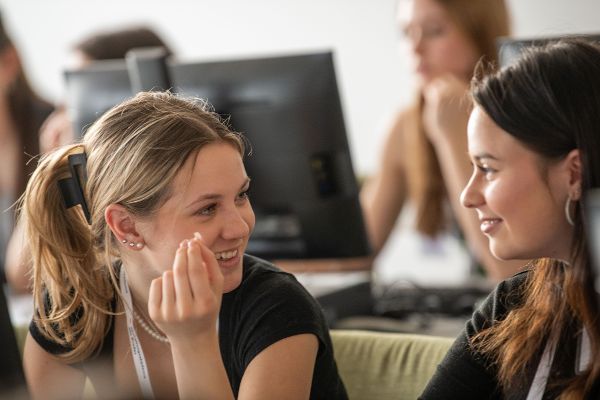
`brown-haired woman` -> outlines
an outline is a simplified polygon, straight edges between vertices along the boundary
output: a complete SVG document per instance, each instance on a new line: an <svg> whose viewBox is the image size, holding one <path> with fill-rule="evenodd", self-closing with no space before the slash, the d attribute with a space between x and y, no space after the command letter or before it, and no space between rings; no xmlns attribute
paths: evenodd
<svg viewBox="0 0 600 400"><path fill-rule="evenodd" d="M39 148L39 129L45 119L52 111L52 106L35 93L28 81L16 47L7 32L1 19L0 22L0 274L4 280L7 266L15 256L14 248L18 239L13 235L14 223L14 213L10 208L23 192L29 177L34 169L35 163L29 161L40 153Z"/></svg>
<svg viewBox="0 0 600 400"><path fill-rule="evenodd" d="M471 104L467 96L468 86L475 64L482 56L491 61L496 59L496 38L509 34L509 17L504 0L398 0L398 18L405 36L409 40L415 61L415 67L420 83L420 89L414 105L398 114L387 136L378 173L365 186L361 195L371 240L376 253L383 248L403 208L409 200L415 207L415 228L420 234L433 238L442 233L452 231L455 223L466 242L466 246L476 262L492 280L499 280L516 272L522 264L499 261L491 256L487 247L487 239L479 232L477 219L474 213L461 207L458 200L460 191L468 180L470 165L466 152L466 126Z"/></svg>
<svg viewBox="0 0 600 400"><path fill-rule="evenodd" d="M255 221L248 194L250 182L243 165L244 142L201 103L167 93L142 93L108 111L88 129L81 143L64 146L44 156L29 182L23 204L22 216L33 255L33 287L36 315L30 326L24 352L26 376L33 398L80 398L87 376L101 397L113 398L302 399L347 399L347 395L336 369L328 328L318 304L293 277L263 260L244 254Z"/></svg>
<svg viewBox="0 0 600 400"><path fill-rule="evenodd" d="M580 40L568 40L528 51L516 64L475 82L472 90L475 106L469 120L468 149L475 169L461 199L464 206L477 211L483 233L488 237L492 254L501 259L535 259L528 270L502 282L474 314L440 366L423 394L422 399L579 399L597 399L600 395L600 327L599 294L594 291L589 239L584 228L586 217L582 203L590 189L600 186L600 46Z"/></svg>

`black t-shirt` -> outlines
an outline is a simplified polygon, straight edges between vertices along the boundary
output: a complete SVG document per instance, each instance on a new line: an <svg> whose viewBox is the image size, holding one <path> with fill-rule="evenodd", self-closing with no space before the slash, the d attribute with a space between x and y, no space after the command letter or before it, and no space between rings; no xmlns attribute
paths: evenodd
<svg viewBox="0 0 600 400"><path fill-rule="evenodd" d="M522 304L525 299L523 289L530 271L524 271L501 283L495 289L475 312L448 352L422 394L419 398L423 400L456 399L468 400L473 399L525 399L530 389L543 349L539 349L531 364L522 380L524 384L520 387L512 387L503 392L497 379L497 367L470 346L470 341L476 334L505 319L509 312ZM574 376L576 355L578 353L576 327L568 327L561 337L550 373L550 380ZM547 386L543 399L553 399L558 396L560 389ZM598 394L598 383L593 392Z"/></svg>
<svg viewBox="0 0 600 400"><path fill-rule="evenodd" d="M464 330L457 338L436 371L420 398L424 400L435 399L503 399L496 377L496 369L481 356L473 351L469 344L472 337L491 325L491 321L500 321L505 318L509 310L518 305L521 297L514 294L521 292L520 288L525 281L527 273L521 273L499 284L474 313L471 319L467 322Z"/></svg>
<svg viewBox="0 0 600 400"><path fill-rule="evenodd" d="M219 317L219 335L221 352L227 374L235 396L237 397L241 380L246 368L256 355L272 344L287 337L306 333L313 334L318 338L319 347L312 380L311 399L347 399L347 394L337 370L329 330L321 309L317 302L293 276L256 257L245 255L243 277L240 286L231 292L224 294ZM33 338L49 353L56 354L67 350L45 338L41 333L33 321L29 329ZM113 338L112 326L99 353L112 358ZM80 366L85 367L85 362Z"/></svg>

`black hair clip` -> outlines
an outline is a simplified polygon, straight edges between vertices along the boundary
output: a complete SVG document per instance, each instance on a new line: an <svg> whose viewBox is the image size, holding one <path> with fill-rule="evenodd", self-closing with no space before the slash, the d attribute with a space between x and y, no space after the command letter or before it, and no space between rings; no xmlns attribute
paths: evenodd
<svg viewBox="0 0 600 400"><path fill-rule="evenodd" d="M87 181L87 157L85 153L71 154L68 157L69 168L71 173L71 177L62 179L58 181L59 188L62 194L66 208L70 208L77 205L81 205L88 224L91 224L91 217L84 195L83 187Z"/></svg>

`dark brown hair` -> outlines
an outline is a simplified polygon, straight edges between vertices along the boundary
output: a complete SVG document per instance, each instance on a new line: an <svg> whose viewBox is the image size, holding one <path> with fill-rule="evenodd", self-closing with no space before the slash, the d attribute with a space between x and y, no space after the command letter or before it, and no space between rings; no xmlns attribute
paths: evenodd
<svg viewBox="0 0 600 400"><path fill-rule="evenodd" d="M75 44L74 49L81 52L87 57L92 60L124 59L128 51L134 48L141 47L162 47L167 51L167 55L171 55L172 51L163 39L154 31L148 27L140 26L109 31L103 31L95 33L87 37Z"/></svg>
<svg viewBox="0 0 600 400"><path fill-rule="evenodd" d="M474 100L496 124L530 149L550 162L561 159L574 149L579 149L582 166L582 199L593 188L600 187L600 68L600 47L580 39L570 39L527 49L517 62L492 75L476 74L472 90ZM535 368L534 361L547 340L558 340L562 335L569 334L573 337L583 326L591 337L591 366L581 374L566 378L558 382L549 382L550 386L562 393L561 398L584 399L600 376L600 322L596 296L592 284L592 267L584 225L585 217L583 206L576 204L574 232L571 245L571 265L548 259L538 260L524 288L522 305L511 311L503 321L482 332L473 342L477 349L491 358L499 367L499 380L504 387L522 386L528 368Z"/></svg>
<svg viewBox="0 0 600 400"><path fill-rule="evenodd" d="M16 172L18 173L16 192L16 197L19 197L25 189L29 177L35 168L36 162L30 162L32 158L39 155L39 130L43 122L52 110L52 106L33 91L21 66L14 81L10 86L7 94L10 116L13 120L18 134L20 157L19 166ZM6 51L10 48L14 48L13 42L6 31L0 15L0 52Z"/></svg>

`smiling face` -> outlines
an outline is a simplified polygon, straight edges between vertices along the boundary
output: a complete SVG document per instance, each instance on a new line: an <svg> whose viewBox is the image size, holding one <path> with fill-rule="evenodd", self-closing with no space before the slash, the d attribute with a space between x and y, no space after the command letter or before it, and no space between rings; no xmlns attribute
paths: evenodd
<svg viewBox="0 0 600 400"><path fill-rule="evenodd" d="M145 240L145 248L142 252L144 264L151 267L151 274L157 277L164 271L171 268L177 247L182 240L192 238L197 231L201 234L205 243L215 254L224 277L224 292L228 292L236 288L241 283L243 255L255 223L255 217L247 195L250 181L245 171L240 153L231 145L220 142L204 146L197 154L190 157L178 173L173 183L171 196L152 217L136 222L136 227Z"/></svg>
<svg viewBox="0 0 600 400"><path fill-rule="evenodd" d="M527 259L547 257L569 260L572 231L565 218L564 207L568 194L568 189L565 184L565 161L550 162L545 160L495 124L491 118L477 105L471 115L468 127L468 150L475 169L461 196L461 202L466 207L475 209L479 217L481 230L489 239L490 251L498 258L507 260L512 259Z"/></svg>
<svg viewBox="0 0 600 400"><path fill-rule="evenodd" d="M409 1L400 1L398 9L398 21L404 35L410 43L414 58L415 70L425 83L439 76L448 73L466 80L472 75L473 69L478 57L477 49L444 8L435 0L413 0Z"/></svg>

